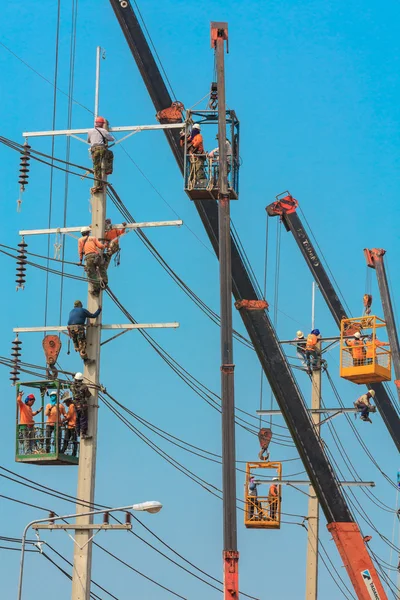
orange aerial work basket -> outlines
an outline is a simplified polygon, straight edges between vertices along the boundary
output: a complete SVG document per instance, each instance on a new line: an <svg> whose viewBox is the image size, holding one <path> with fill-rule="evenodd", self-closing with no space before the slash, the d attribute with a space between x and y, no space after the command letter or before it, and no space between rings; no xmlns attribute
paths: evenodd
<svg viewBox="0 0 400 600"><path fill-rule="evenodd" d="M281 462L268 462L264 461L247 463L246 468L244 524L248 528L273 529L279 529L281 522L281 486L277 482L281 480L282 468ZM260 487L264 490L260 493Z"/></svg>
<svg viewBox="0 0 400 600"><path fill-rule="evenodd" d="M360 384L389 381L391 380L391 352L389 343L383 340L386 336L386 322L376 316L368 315L359 318L345 319L341 320L340 359L340 376L355 383Z"/></svg>

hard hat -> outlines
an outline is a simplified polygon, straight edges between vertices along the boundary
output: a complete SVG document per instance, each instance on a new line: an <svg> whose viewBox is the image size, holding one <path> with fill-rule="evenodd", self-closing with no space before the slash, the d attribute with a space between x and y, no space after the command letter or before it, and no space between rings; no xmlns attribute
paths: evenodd
<svg viewBox="0 0 400 600"><path fill-rule="evenodd" d="M90 228L91 230L90 226L83 226L81 229L81 233L83 233L90 232Z"/></svg>
<svg viewBox="0 0 400 600"><path fill-rule="evenodd" d="M192 129L195 129L200 130L201 128L199 124L198 123L194 123L196 124L193 124Z"/></svg>
<svg viewBox="0 0 400 600"><path fill-rule="evenodd" d="M32 400L35 401L35 396L32 394L30 394L26 396L25 400L25 404L28 404L26 403Z"/></svg>
<svg viewBox="0 0 400 600"><path fill-rule="evenodd" d="M57 396L57 391L55 390L53 390L49 392L49 396L51 397L52 396Z"/></svg>
<svg viewBox="0 0 400 600"><path fill-rule="evenodd" d="M360 332L356 331L358 332L355 332L354 336L355 338L360 339L361 337L361 336Z"/></svg>
<svg viewBox="0 0 400 600"><path fill-rule="evenodd" d="M82 373L81 372L77 372L74 377L75 380L78 381L83 381L84 378Z"/></svg>
<svg viewBox="0 0 400 600"><path fill-rule="evenodd" d="M70 397L72 396L69 396L62 400L63 403L71 402L74 400Z"/></svg>
<svg viewBox="0 0 400 600"><path fill-rule="evenodd" d="M320 335L320 330L318 329L313 329L311 332L311 334L316 335L316 336Z"/></svg>
<svg viewBox="0 0 400 600"><path fill-rule="evenodd" d="M97 116L95 119L95 122L98 123L105 123L105 118L101 116Z"/></svg>
<svg viewBox="0 0 400 600"><path fill-rule="evenodd" d="M304 334L300 329L296 334L298 338L300 338L304 337Z"/></svg>
<svg viewBox="0 0 400 600"><path fill-rule="evenodd" d="M74 303L74 307L82 307L83 305L81 301L80 300L76 300Z"/></svg>
<svg viewBox="0 0 400 600"><path fill-rule="evenodd" d="M368 390L368 392L372 398L374 398L376 394L374 390L373 389L369 389L371 390Z"/></svg>
<svg viewBox="0 0 400 600"><path fill-rule="evenodd" d="M279 477L274 477L273 476L272 481L279 481Z"/></svg>
<svg viewBox="0 0 400 600"><path fill-rule="evenodd" d="M105 221L105 222L107 225L111 225L112 222L110 218L107 218Z"/></svg>

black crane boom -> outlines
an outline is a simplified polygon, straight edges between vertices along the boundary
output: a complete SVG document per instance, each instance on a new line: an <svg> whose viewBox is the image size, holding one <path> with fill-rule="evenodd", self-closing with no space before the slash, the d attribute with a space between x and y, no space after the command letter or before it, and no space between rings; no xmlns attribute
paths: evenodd
<svg viewBox="0 0 400 600"><path fill-rule="evenodd" d="M349 318L328 275L306 230L296 211L299 203L289 194L266 207L268 216L279 216L282 220L286 230L291 232L306 261L309 268L339 328L341 324L341 320ZM382 418L398 450L400 451L400 418L383 384L379 383L372 383L367 386L376 392L375 401Z"/></svg>

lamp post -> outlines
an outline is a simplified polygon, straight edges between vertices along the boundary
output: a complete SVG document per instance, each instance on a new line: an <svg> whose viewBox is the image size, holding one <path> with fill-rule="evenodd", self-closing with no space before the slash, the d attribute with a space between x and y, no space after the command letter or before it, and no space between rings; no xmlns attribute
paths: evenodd
<svg viewBox="0 0 400 600"><path fill-rule="evenodd" d="M87 513L72 514L61 516L56 516L32 521L27 524L23 532L22 539L19 579L17 600L22 600L22 591L23 575L25 551L26 539L27 533L31 526L42 523L53 523L58 520L64 520L78 517L79 516L89 516L106 513L115 512L126 512L131 510L136 511L148 512L152 514L158 513L162 508L162 504L157 501L147 501L140 503L121 507L85 512ZM102 525L99 525L99 529L101 529ZM71 529L75 526L71 525Z"/></svg>

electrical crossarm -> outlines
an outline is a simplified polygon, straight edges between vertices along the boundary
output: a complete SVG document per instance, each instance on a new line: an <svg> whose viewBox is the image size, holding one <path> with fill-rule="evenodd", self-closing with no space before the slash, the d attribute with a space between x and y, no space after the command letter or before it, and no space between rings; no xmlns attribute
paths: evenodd
<svg viewBox="0 0 400 600"><path fill-rule="evenodd" d="M367 571L372 585L376 591L376 598L383 600L387 598L360 531L354 520L328 458L324 451L308 413L305 402L277 338L274 328L264 307L252 310L240 301L245 300L260 300L253 285L235 240L231 236L232 265L232 292L238 304L239 311L293 439L318 498L328 523L328 528L332 535L359 600L370 600L371 596L362 573ZM172 101L147 42L129 1L109 0L120 24L157 111L172 105ZM215 251L219 256L218 237L218 201L197 199L194 203ZM183 174L183 156L176 131L165 131L166 135L179 167Z"/></svg>
<svg viewBox="0 0 400 600"><path fill-rule="evenodd" d="M286 191L266 208L268 216L279 216L287 231L291 232L329 308L331 313L339 328L341 327L341 320L349 318L312 242L297 212L298 202ZM400 418L383 384L379 383L370 383L366 386L376 392L375 402L386 426L399 452L400 450ZM388 332L390 341L390 334L388 325Z"/></svg>

